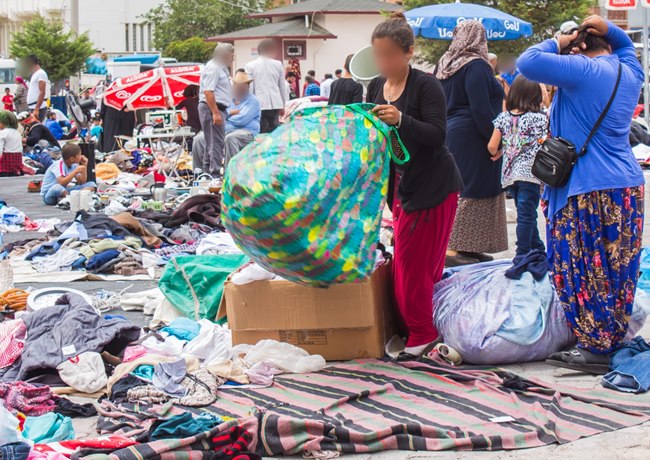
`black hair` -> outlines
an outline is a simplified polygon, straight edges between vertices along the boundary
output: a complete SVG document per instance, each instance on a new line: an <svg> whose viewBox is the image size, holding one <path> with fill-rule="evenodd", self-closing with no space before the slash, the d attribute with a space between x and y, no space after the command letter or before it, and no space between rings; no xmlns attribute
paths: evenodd
<svg viewBox="0 0 650 460"><path fill-rule="evenodd" d="M296 73L292 71L288 71L285 76L285 78L294 77L294 78L297 77Z"/></svg>
<svg viewBox="0 0 650 460"><path fill-rule="evenodd" d="M586 48L582 51L589 51L593 52L602 51L606 51L611 52L611 48L610 44L606 38L588 33L586 25L582 25L577 29L578 33L577 38L567 45L564 49L560 50L560 54L568 54L576 47L582 49L580 45L584 44Z"/></svg>
<svg viewBox="0 0 650 460"><path fill-rule="evenodd" d="M190 98L197 97L199 94L199 86L194 84L189 84L183 91L183 96L186 98Z"/></svg>
<svg viewBox="0 0 650 460"><path fill-rule="evenodd" d="M310 70L306 73L309 75L313 77L315 77L316 73L315 70Z"/></svg>
<svg viewBox="0 0 650 460"><path fill-rule="evenodd" d="M327 73L324 75L325 79L329 79L333 78L332 74L331 73Z"/></svg>
<svg viewBox="0 0 650 460"><path fill-rule="evenodd" d="M540 112L543 98L542 91L539 83L526 79L523 75L519 75L514 81L510 88L506 101L506 108L509 112L514 110L526 113L529 112Z"/></svg>
<svg viewBox="0 0 650 460"><path fill-rule="evenodd" d="M10 88L9 87L5 87L5 91L10 91Z"/></svg>
<svg viewBox="0 0 650 460"><path fill-rule="evenodd" d="M335 75L339 75L342 74L343 70L342 72L342 69L336 69L335 71Z"/></svg>
<svg viewBox="0 0 650 460"><path fill-rule="evenodd" d="M313 76L308 74L309 75L305 76L305 81L309 83L313 83L315 80Z"/></svg>
<svg viewBox="0 0 650 460"><path fill-rule="evenodd" d="M62 157L65 161L76 156L81 153L81 149L78 144L70 142L68 142L63 146L61 150Z"/></svg>
<svg viewBox="0 0 650 460"><path fill-rule="evenodd" d="M246 73L246 70L243 68L238 68L236 71L236 73Z"/></svg>
<svg viewBox="0 0 650 460"><path fill-rule="evenodd" d="M345 70L349 73L350 71L350 63L352 59L354 56L354 54L349 54L346 58L344 65Z"/></svg>
<svg viewBox="0 0 650 460"><path fill-rule="evenodd" d="M25 59L33 65L40 65L40 60L36 55L32 54L30 55L28 55Z"/></svg>
<svg viewBox="0 0 650 460"><path fill-rule="evenodd" d="M377 25L373 32L371 40L372 42L376 39L388 38L400 47L404 53L408 53L414 45L414 36L413 31L409 25L406 18L402 12L395 12L390 15L388 19Z"/></svg>

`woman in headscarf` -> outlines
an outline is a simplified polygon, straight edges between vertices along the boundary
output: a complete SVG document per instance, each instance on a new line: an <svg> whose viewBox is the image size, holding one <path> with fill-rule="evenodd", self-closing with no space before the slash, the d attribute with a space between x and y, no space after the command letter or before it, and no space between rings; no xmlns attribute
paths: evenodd
<svg viewBox="0 0 650 460"><path fill-rule="evenodd" d="M21 134L17 131L18 125L18 121L14 113L4 110L0 112L0 177L5 177L18 176L23 174L23 164L22 159L23 147Z"/></svg>
<svg viewBox="0 0 650 460"><path fill-rule="evenodd" d="M494 129L493 121L500 112L505 94L503 89L494 76L492 68L489 63L485 28L480 22L472 20L460 23L455 29L450 47L440 60L436 72L436 77L441 81L447 100L447 110L448 122L446 144L453 155L465 185L459 203L450 243L447 265L459 265L492 259L486 253L500 252L508 249L505 202L501 187L501 161L492 161L487 146Z"/></svg>
<svg viewBox="0 0 650 460"><path fill-rule="evenodd" d="M27 102L27 93L28 87L23 77L17 76L15 80L16 82L16 87L14 95L14 108L16 113L24 112L29 110Z"/></svg>

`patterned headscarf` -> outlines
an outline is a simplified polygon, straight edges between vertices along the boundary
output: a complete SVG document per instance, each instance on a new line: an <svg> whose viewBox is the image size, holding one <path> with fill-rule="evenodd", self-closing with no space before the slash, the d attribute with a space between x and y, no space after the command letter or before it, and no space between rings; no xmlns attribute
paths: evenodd
<svg viewBox="0 0 650 460"><path fill-rule="evenodd" d="M460 22L454 30L451 44L448 50L441 58L438 65L436 73L436 77L441 80L448 79L468 63L477 59L481 59L488 63L488 50L485 27L478 21L474 20Z"/></svg>
<svg viewBox="0 0 650 460"><path fill-rule="evenodd" d="M4 125L6 128L17 129L18 125L17 119L14 113L3 109L0 113L0 123Z"/></svg>

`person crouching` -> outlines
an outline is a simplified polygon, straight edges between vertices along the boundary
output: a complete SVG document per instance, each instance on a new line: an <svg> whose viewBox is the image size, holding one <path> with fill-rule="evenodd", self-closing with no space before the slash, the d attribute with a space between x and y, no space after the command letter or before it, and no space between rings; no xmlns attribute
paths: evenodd
<svg viewBox="0 0 650 460"><path fill-rule="evenodd" d="M54 162L45 173L41 190L41 195L45 204L50 205L55 205L72 191L77 190L96 190L96 183L87 181L87 170L88 160L83 156L79 145L72 143L68 143L62 147L62 159Z"/></svg>

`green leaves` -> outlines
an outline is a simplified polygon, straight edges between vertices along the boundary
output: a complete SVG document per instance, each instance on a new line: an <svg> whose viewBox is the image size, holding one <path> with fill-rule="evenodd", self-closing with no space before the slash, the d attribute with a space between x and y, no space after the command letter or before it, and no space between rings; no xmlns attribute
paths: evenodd
<svg viewBox="0 0 650 460"><path fill-rule="evenodd" d="M268 0L166 0L163 4L153 9L144 16L154 27L154 44L158 49L165 50L173 42L181 41L198 36L205 38L260 24L259 20L248 19L247 15L254 12L263 10Z"/></svg>
<svg viewBox="0 0 650 460"><path fill-rule="evenodd" d="M164 56L175 58L180 62L198 62L203 63L209 60L212 55L215 44L204 41L201 37L191 37L187 39L171 42L165 49Z"/></svg>
<svg viewBox="0 0 650 460"><path fill-rule="evenodd" d="M20 59L32 54L36 55L41 61L42 66L47 72L51 81L56 82L75 74L84 68L86 59L94 52L94 48L86 33L77 36L74 32L64 32L62 23L55 21L48 21L39 16L24 25L23 30L14 34L11 38L10 51L13 58Z"/></svg>
<svg viewBox="0 0 650 460"><path fill-rule="evenodd" d="M533 24L534 35L530 38L512 41L489 42L490 51L498 54L513 55L518 55L531 45L551 36L564 21L575 20L579 22L587 16L590 7L597 3L593 0L462 0L466 3L482 4L506 12ZM421 61L435 64L447 49L450 42L425 39L419 38L418 43L418 54ZM404 0L405 9L410 9L435 4L450 3L454 0Z"/></svg>

